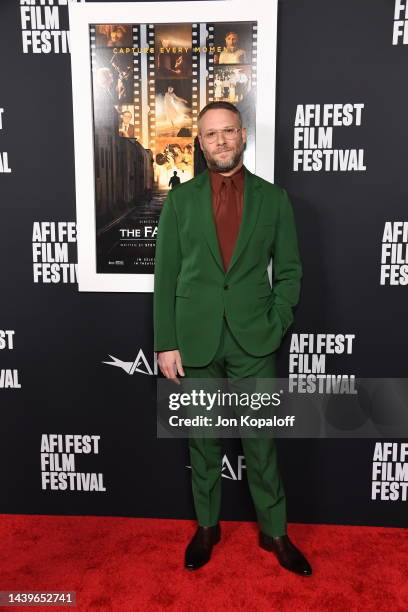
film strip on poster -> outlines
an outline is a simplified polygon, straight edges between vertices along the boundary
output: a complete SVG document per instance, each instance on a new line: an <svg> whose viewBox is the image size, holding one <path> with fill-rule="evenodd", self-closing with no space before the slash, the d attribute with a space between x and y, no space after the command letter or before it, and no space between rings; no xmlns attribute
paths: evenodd
<svg viewBox="0 0 408 612"><path fill-rule="evenodd" d="M79 243L79 290L148 291L153 289L155 242L160 212L169 190L193 178L204 166L197 138L197 118L201 109L210 101L230 101L240 110L248 134L244 160L246 166L255 173L256 149L258 49L258 18L239 17L239 11L229 10L234 19L222 19L214 3L184 3L183 22L162 19L160 7L165 5L170 17L169 3L155 3L154 11L148 11L151 16L161 15L161 20L141 20L141 7L146 14L146 3L139 4L137 21L131 18L131 4L128 11L129 21L95 21L87 24L91 79L90 87L92 127L93 227L79 232L78 241L87 239L89 252L93 255L91 275L103 278L103 283L86 283L82 270L90 264L83 262ZM271 45L273 80L275 76L275 45ZM241 6L241 2L221 2L225 13L226 5ZM200 14L213 15L211 20L202 20ZM269 119L274 123L274 99ZM187 16L195 9L200 19ZM201 10L203 4L211 7L211 12Z"/></svg>

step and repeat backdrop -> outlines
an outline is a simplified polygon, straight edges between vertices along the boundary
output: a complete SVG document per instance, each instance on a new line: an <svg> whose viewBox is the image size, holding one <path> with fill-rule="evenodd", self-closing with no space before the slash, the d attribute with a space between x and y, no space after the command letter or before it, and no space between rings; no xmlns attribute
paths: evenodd
<svg viewBox="0 0 408 612"><path fill-rule="evenodd" d="M0 447L0 513L97 515L194 518L187 440L156 438L156 383L158 369L153 347L152 292L78 291L73 113L67 0L3 0L0 7L0 215L0 382L2 443ZM270 156L275 155L275 182L287 189L294 206L304 273L301 297L292 325L279 351L279 376L322 386L327 393L353 392L356 378L405 378L407 373L408 193L407 168L408 102L408 4L400 0L344 0L340 5L333 0L279 1L275 141L270 141ZM182 80L187 58L165 58L156 69L156 117L153 146L138 145L153 132L143 133L143 105L136 105L134 91L127 90L129 70L135 75L135 65L111 50L120 46L138 47L144 32L142 25L133 23L131 29L104 26L91 32L90 47L98 71L99 100L112 94L110 78L121 101L117 120L116 153L125 174L140 169L132 191L118 193L115 185L99 182L99 216L95 219L96 265L102 274L123 257L113 232L119 215L124 239L132 239L132 215L139 221L149 215L153 229L161 210L169 158L189 179L198 171L189 121L194 113L194 96ZM380 433L372 438L278 439L280 467L287 495L289 521L400 526L407 526L408 440L386 438ZM213 45L228 45L227 36L241 37L239 68L232 69L220 56L210 84L212 96L246 105L251 122L251 96L256 89L255 26L242 31L226 26L214 31ZM224 440L222 519L256 520L246 481L245 461L239 440ZM126 264L139 274L153 269L154 259L154 230L142 258L135 250ZM104 155L103 124L113 120L105 106L95 166L98 178L115 159ZM164 48L174 32L157 25L155 35ZM188 27L175 32L179 47L188 46ZM181 21L182 3L172 2L176 21ZM182 120L169 145L169 131L180 116ZM154 201L153 209L145 209L148 196Z"/></svg>

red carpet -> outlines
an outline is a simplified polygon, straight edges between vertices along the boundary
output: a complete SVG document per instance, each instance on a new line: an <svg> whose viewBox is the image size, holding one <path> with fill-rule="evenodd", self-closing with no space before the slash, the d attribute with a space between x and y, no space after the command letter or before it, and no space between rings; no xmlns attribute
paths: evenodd
<svg viewBox="0 0 408 612"><path fill-rule="evenodd" d="M404 612L408 611L408 537L406 529L289 524L288 531L291 538L307 556L315 573L309 577L299 577L281 568L273 555L260 549L257 544L257 528L255 523L221 522L223 540L214 548L211 563L193 573L183 569L184 549L195 528L193 521L122 518L0 515L0 590L71 590L77 593L77 608L31 607L31 610L82 610L148 612L167 610L180 612L257 611L369 611L374 610ZM0 610L15 610L28 608L4 607Z"/></svg>

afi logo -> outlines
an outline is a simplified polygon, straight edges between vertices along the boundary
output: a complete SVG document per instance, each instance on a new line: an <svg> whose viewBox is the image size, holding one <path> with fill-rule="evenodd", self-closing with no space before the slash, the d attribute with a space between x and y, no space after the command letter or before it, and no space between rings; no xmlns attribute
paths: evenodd
<svg viewBox="0 0 408 612"><path fill-rule="evenodd" d="M224 454L222 461L222 466L221 473L222 477L233 480L242 480L242 470L246 469L245 460L245 455L238 455L237 458L236 470L235 472L226 454Z"/></svg>
<svg viewBox="0 0 408 612"><path fill-rule="evenodd" d="M225 453L222 459L221 476L228 479L237 481L238 480L242 480L242 474L244 469L246 469L245 460L245 455L238 455L237 458L236 468L235 472L234 469L226 454ZM191 468L190 464L185 467Z"/></svg>
<svg viewBox="0 0 408 612"><path fill-rule="evenodd" d="M144 354L142 349L140 349L134 361L130 362L123 361L109 354L111 361L103 361L102 363L113 366L118 367L124 370L128 375L132 375L136 372L142 374L153 375L153 374L157 375L157 362L156 353L154 353L154 359L153 370L151 367Z"/></svg>

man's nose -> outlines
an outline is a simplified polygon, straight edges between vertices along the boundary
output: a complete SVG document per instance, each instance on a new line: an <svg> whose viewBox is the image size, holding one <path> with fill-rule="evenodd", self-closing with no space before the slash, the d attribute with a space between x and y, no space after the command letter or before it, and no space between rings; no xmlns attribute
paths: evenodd
<svg viewBox="0 0 408 612"><path fill-rule="evenodd" d="M217 141L216 139L217 144L223 144L225 141L225 135L223 130L220 130L216 132Z"/></svg>

